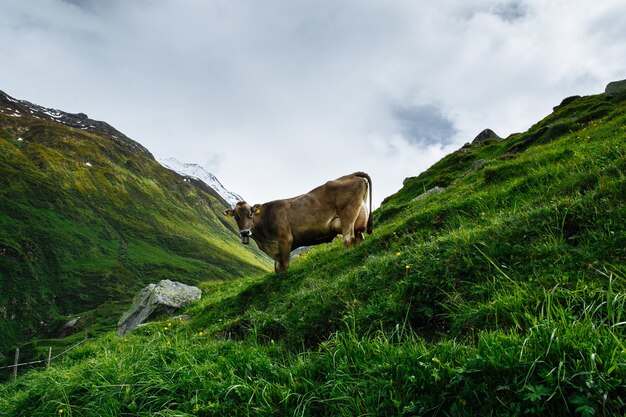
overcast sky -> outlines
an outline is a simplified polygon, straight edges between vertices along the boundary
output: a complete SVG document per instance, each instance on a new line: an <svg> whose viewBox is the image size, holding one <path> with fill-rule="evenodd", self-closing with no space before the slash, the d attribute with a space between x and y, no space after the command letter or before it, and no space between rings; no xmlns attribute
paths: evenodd
<svg viewBox="0 0 626 417"><path fill-rule="evenodd" d="M601 93L608 82L626 78L626 1L622 0L378 0L0 0L0 90L20 99L74 113L85 112L93 119L106 121L147 148L158 158L174 157L182 161L202 164L227 186L253 204L298 195L330 179L356 171L367 171L374 180L374 205L400 188L405 177L415 176L489 127L501 136L528 129L567 96Z"/></svg>

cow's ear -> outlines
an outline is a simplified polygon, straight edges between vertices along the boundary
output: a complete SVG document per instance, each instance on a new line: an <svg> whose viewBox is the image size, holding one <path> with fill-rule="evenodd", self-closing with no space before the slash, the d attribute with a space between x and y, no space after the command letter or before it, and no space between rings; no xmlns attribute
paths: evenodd
<svg viewBox="0 0 626 417"><path fill-rule="evenodd" d="M260 214L261 212L261 204L255 204L251 209L252 214Z"/></svg>
<svg viewBox="0 0 626 417"><path fill-rule="evenodd" d="M228 210L224 210L224 212L223 212L225 216L232 217L234 215L234 211L231 209L226 209Z"/></svg>

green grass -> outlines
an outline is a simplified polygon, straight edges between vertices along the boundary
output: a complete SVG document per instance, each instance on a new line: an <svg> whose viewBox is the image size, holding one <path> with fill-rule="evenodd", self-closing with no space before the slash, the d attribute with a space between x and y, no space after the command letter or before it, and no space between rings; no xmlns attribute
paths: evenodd
<svg viewBox="0 0 626 417"><path fill-rule="evenodd" d="M375 212L375 231L361 246L346 251L339 240L317 247L294 260L287 274L250 275L238 280L205 282L202 299L184 310L192 319L180 322L166 317L119 339L111 332L76 348L49 369L28 372L0 387L0 409L8 415L49 415L92 416L211 416L226 415L249 416L449 416L492 415L617 416L626 414L626 138L626 97L599 95L572 100L527 131L502 140L471 145L453 153L407 183ZM443 192L416 198L434 186L444 187ZM480 169L470 168L478 158L487 161ZM138 246L138 253L151 252L150 246Z"/></svg>

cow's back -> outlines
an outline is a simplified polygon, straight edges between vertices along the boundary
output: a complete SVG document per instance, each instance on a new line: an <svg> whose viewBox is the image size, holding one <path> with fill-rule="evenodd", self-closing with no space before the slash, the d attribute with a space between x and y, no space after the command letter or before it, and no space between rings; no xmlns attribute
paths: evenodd
<svg viewBox="0 0 626 417"><path fill-rule="evenodd" d="M367 180L355 173L329 181L305 194L288 200L289 204L289 224L294 242L294 247L330 242L339 234L343 232L342 219L353 217L352 221L358 216L368 188Z"/></svg>

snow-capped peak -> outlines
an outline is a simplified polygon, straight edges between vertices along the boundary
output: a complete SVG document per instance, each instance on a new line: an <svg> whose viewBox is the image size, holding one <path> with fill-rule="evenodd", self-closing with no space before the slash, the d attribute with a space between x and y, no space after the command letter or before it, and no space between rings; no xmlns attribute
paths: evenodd
<svg viewBox="0 0 626 417"><path fill-rule="evenodd" d="M159 159L158 162L162 165L185 177L193 178L203 182L217 192L225 201L229 203L231 207L234 207L236 203L243 200L242 197L235 193L226 189L215 176L202 167L201 165L189 163L184 163L174 158L167 158L165 159Z"/></svg>

